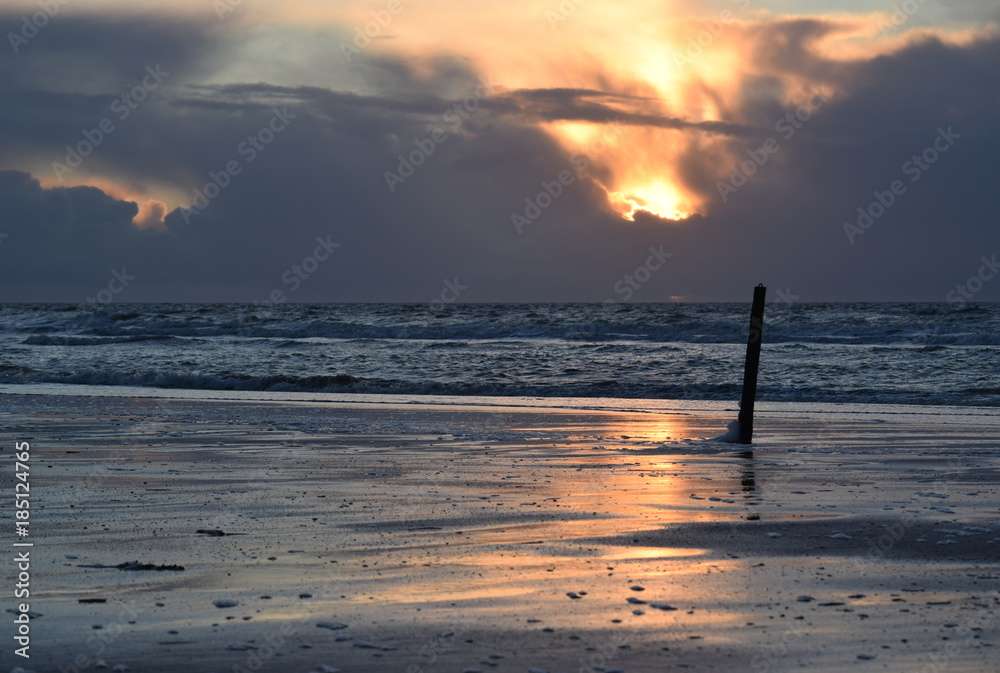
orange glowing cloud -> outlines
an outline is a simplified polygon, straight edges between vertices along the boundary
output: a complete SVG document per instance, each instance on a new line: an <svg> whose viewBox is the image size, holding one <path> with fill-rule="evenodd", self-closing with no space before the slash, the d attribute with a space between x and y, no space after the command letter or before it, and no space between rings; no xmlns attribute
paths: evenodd
<svg viewBox="0 0 1000 673"><path fill-rule="evenodd" d="M139 204L139 213L133 218L133 222L139 229L150 229L163 230L165 227L165 218L168 213L168 207L164 202L154 199L150 199Z"/></svg>
<svg viewBox="0 0 1000 673"><path fill-rule="evenodd" d="M606 191L608 206L628 221L641 211L672 221L707 212L716 196L702 184L696 186L680 167L694 158L718 180L742 166L746 148L774 133L775 119L744 118L744 108L760 99L791 113L805 105L818 115L818 106L810 103L821 90L825 101L838 94L821 66L885 55L932 34L957 44L973 39L977 31L910 30L906 24L889 32L886 13L777 17L740 2L705 15L692 15L691 3L641 1L611 4L578 0L566 2L462 3L404 4L383 25L370 24L375 35L364 48L404 57L416 72L444 56L470 61L476 69L508 90L580 89L633 97L630 101L604 101L604 108L621 110L623 118L612 138L603 138L610 120L538 120L572 154L584 153L595 168L589 176ZM338 17L357 32L376 19L387 3L375 0L343 8ZM742 124L757 130L761 137L749 144L711 130L710 123ZM685 125L641 123L636 116L662 117L686 121Z"/></svg>
<svg viewBox="0 0 1000 673"><path fill-rule="evenodd" d="M207 18L243 24L273 25L313 34L327 26L337 38L332 52L345 58L335 69L349 70L359 58L382 55L398 58L418 77L435 77L447 61L454 61L499 84L499 92L558 90L604 92L608 99L573 103L603 114L552 115L529 120L554 136L570 156L585 154L590 168L584 172L606 192L608 208L630 221L641 211L671 221L706 213L717 200L710 182L730 176L745 160L746 148L765 139L778 119L754 118L745 111L762 100L772 109L796 110L821 90L831 98L838 94L829 74L840 64L889 54L930 35L955 44L964 44L994 29L929 29L885 12L804 16L776 15L758 9L748 0L736 0L706 12L691 0L631 0L625 3L590 0L441 0L367 0L331 3L327 0L224 2L234 10L216 18L209 0L177 0L173 13L205 13ZM142 196L136 227L162 227L165 203L181 204L190 197L150 199ZM746 137L758 132L762 138L747 141L725 125L746 127ZM124 0L96 0L98 6L126 7ZM473 92L455 90L439 93L460 98ZM690 165L698 164L702 180L692 178Z"/></svg>
<svg viewBox="0 0 1000 673"><path fill-rule="evenodd" d="M99 189L110 197L120 201L135 203L138 209L137 213L133 218L132 222L137 228L146 229L164 230L166 225L164 220L169 211L168 205L163 201L156 198L152 198L142 190L133 189L113 180L97 176L82 177L76 180L69 178L60 180L43 176L38 178L40 185L45 189L77 187L93 187Z"/></svg>
<svg viewBox="0 0 1000 673"><path fill-rule="evenodd" d="M458 57L471 61L475 70L502 84L506 90L567 89L605 91L633 98L626 103L604 101L605 106L624 113L681 118L692 123L724 120L727 100L739 86L742 27L732 11L707 24L703 20L677 19L682 4L649 1L627 3L535 2L419 6L419 10L406 4L381 27L376 20L384 2L353 4L339 16L356 34L370 24L369 36L352 45L402 56L417 72L441 57ZM685 129L648 126L628 121L615 125L614 139L607 138L608 122L561 121L540 122L573 155L584 154L597 169L589 174L607 193L608 207L629 221L641 210L665 219L679 220L704 211L707 198L687 184L678 168L682 158L705 139ZM698 53L685 49L692 40Z"/></svg>

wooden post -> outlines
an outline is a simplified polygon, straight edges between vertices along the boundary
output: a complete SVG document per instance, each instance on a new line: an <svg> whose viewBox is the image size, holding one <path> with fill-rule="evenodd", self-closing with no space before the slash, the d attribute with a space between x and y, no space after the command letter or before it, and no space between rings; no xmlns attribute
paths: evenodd
<svg viewBox="0 0 1000 673"><path fill-rule="evenodd" d="M764 308L766 288L760 283L754 290L753 301L751 311L750 326L746 354L742 396L739 414L740 436L739 443L748 444L752 443L754 405L755 401L762 337Z"/></svg>

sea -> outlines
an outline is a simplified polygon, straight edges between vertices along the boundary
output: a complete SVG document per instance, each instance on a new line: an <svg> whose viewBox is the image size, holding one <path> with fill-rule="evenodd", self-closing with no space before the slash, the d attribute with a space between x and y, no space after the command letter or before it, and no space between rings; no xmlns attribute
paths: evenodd
<svg viewBox="0 0 1000 673"><path fill-rule="evenodd" d="M738 401L741 391L750 306L742 303L586 304L122 304L0 304L0 385L6 391L33 390L153 389L343 395L553 398ZM766 305L758 393L759 401L1000 407L1000 304L870 303L812 303L776 300Z"/></svg>

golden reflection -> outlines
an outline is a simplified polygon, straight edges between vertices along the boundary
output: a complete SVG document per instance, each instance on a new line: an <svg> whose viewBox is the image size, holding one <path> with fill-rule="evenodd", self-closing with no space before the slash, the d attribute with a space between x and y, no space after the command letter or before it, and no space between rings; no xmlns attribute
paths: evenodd
<svg viewBox="0 0 1000 673"><path fill-rule="evenodd" d="M607 546L599 557L605 561L618 560L649 560L670 559L682 557L694 557L704 555L708 550L695 548L642 548L618 546Z"/></svg>
<svg viewBox="0 0 1000 673"><path fill-rule="evenodd" d="M602 446L637 448L658 447L672 441L701 438L715 431L713 427L706 424L706 418L680 413L641 413L595 412L583 415L579 412L574 412L563 422L555 424L555 430L566 433L569 439L575 442L593 440Z"/></svg>

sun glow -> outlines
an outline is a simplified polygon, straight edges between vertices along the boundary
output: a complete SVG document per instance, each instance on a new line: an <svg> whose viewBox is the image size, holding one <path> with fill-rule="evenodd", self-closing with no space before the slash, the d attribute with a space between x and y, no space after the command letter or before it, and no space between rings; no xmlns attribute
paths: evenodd
<svg viewBox="0 0 1000 673"><path fill-rule="evenodd" d="M633 190L629 193L614 191L609 193L609 199L612 206L625 220L634 221L636 214L642 210L663 219L675 220L684 220L693 214L684 208L682 198L677 187L661 182L656 182Z"/></svg>
<svg viewBox="0 0 1000 673"><path fill-rule="evenodd" d="M885 31L890 13L777 16L751 2L696 3L689 0L632 0L615 3L524 0L416 3L382 0L230 3L234 12L219 15L202 0L175 0L169 12L225 18L226 24L273 25L282 29L251 31L251 47L212 81L236 85L265 76L278 78L295 65L295 83L378 96L382 85L365 83L366 73L379 73L385 54L400 59L399 67L442 99L459 100L473 93L480 76L512 99L493 107L524 125L542 127L574 159L573 170L606 192L606 209L631 222L642 212L668 221L682 221L719 205L713 183L726 179L745 158L747 139L755 130L768 136L778 115L803 103L819 88L833 95L830 70L810 63L813 58L845 63L888 53L930 36L958 45L997 31L991 26L942 31L907 23L895 31ZM189 183L140 187L113 176L82 175L50 186L91 185L139 206L133 223L140 228L164 228L166 213L190 200ZM307 40L301 53L291 48L276 61L274 47L302 28L322 39L322 48ZM126 8L125 0L92 0L87 6ZM7 0L27 11L37 0ZM805 64L787 62L786 52L800 55ZM748 128L748 133L720 130L726 126ZM48 160L39 164L38 176L47 170ZM784 23L796 30L776 30Z"/></svg>

